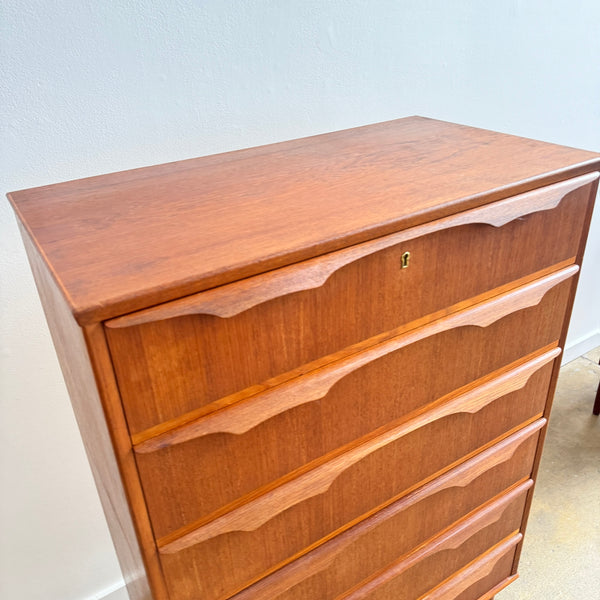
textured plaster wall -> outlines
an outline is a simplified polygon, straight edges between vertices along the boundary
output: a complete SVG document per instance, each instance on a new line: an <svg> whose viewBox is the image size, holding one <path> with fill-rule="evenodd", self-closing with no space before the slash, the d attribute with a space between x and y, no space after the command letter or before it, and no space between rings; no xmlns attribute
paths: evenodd
<svg viewBox="0 0 600 600"><path fill-rule="evenodd" d="M415 114L419 114L600 151L600 35L600 4L594 0L506 0L494 3L471 0L369 1L347 0L93 1L4 0L0 6L1 110L0 184L1 192L266 143ZM121 585L121 577L9 204L0 201L0 368L1 372L0 443L0 597L27 600L70 600L101 597ZM569 340L575 349L586 349L600 342L600 284L596 276L600 261L600 219L595 220Z"/></svg>

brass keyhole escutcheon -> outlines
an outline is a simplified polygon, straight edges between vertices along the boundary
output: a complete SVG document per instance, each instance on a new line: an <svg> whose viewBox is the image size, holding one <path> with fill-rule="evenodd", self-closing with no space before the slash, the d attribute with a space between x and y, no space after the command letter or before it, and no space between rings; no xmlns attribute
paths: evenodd
<svg viewBox="0 0 600 600"><path fill-rule="evenodd" d="M410 256L411 256L410 252L405 252L402 254L401 261L401 268L403 269L408 268L409 264Z"/></svg>

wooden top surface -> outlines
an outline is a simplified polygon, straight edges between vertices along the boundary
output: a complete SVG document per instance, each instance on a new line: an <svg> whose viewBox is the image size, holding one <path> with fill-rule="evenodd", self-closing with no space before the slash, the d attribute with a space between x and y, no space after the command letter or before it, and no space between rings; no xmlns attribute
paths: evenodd
<svg viewBox="0 0 600 600"><path fill-rule="evenodd" d="M47 261L80 323L102 320L262 272L528 190L600 168L599 154L419 117L408 118L249 149L67 182L7 194L17 213Z"/></svg>

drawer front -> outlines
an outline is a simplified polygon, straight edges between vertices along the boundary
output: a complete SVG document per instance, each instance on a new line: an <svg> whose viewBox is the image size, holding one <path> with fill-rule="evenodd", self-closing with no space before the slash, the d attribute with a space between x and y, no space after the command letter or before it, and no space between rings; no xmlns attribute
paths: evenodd
<svg viewBox="0 0 600 600"><path fill-rule="evenodd" d="M220 406L218 400L297 370L356 344L467 299L576 257L591 186L589 175L490 205L341 251L108 322L106 331L131 433L136 433L199 408L209 412ZM407 269L401 267L404 253L410 252Z"/></svg>
<svg viewBox="0 0 600 600"><path fill-rule="evenodd" d="M473 561L458 573L448 579L430 592L420 597L419 600L490 600L507 585L515 580L516 576L511 575L517 544L523 539L520 533L507 538Z"/></svg>
<svg viewBox="0 0 600 600"><path fill-rule="evenodd" d="M279 552L279 562L284 561L377 509L386 503L442 473L526 421L542 414L552 365L549 363L534 373L525 386L504 396L496 397L488 387L467 392L364 443L254 498L246 498L244 503L221 515L211 515L211 519L191 529L184 529L158 540L164 571L168 573L169 555L187 554L192 564L201 564L210 556L228 556L228 565L238 565L233 555L247 557L256 554L259 547L266 552ZM227 552L214 551L227 546ZM444 452L436 452L434 448L444 448Z"/></svg>
<svg viewBox="0 0 600 600"><path fill-rule="evenodd" d="M337 597L336 600L413 600L423 597L427 598L429 592L457 572L466 567L483 553L506 540L517 541L526 498L527 487L522 486L493 501L475 512L448 531L431 540L429 544L400 559L346 593Z"/></svg>
<svg viewBox="0 0 600 600"><path fill-rule="evenodd" d="M401 346L398 350L392 351L341 378L323 397L283 412L242 433L238 431L202 435L180 443L172 439L151 440L137 448L136 458L155 534L159 538L218 511L296 471L307 467L369 435L379 428L410 416L432 402L498 369L506 369L513 361L522 360L522 352L539 354L542 347L555 343L560 334L564 309L571 284L567 279L549 290L538 305L512 313L484 327L453 327L410 344L397 340L389 343ZM539 397L531 397L521 408L527 412L510 426L514 426L542 411L545 400L544 385L550 370L549 366L535 377L533 384L540 379ZM226 427L243 421L233 408L223 416ZM282 397L273 401L277 407L294 396L294 390L284 389ZM477 322L471 310L450 319L464 319L465 323ZM514 295L510 294L504 300L496 299L490 307L506 301L510 311L514 305ZM256 401L249 401L245 409L260 413ZM308 375L304 395L316 387ZM174 434L183 436L197 425L191 425ZM214 422L212 417L196 426L210 426ZM544 364L536 361L534 371ZM497 430L497 436L511 427ZM437 377L427 377L434 370ZM303 385L301 377L295 385ZM402 490L394 489L390 496Z"/></svg>
<svg viewBox="0 0 600 600"><path fill-rule="evenodd" d="M235 600L304 600L308 598L333 599L391 563L400 556L406 554L507 488L529 477L542 422L537 422L412 493L347 531L341 534L294 562L289 564L235 596Z"/></svg>
<svg viewBox="0 0 600 600"><path fill-rule="evenodd" d="M517 576L512 574L513 565L516 552L516 546L521 540L522 536L518 535L510 538L494 547L491 551L480 557L471 563L463 570L433 591L418 600L492 600L497 593L516 580Z"/></svg>

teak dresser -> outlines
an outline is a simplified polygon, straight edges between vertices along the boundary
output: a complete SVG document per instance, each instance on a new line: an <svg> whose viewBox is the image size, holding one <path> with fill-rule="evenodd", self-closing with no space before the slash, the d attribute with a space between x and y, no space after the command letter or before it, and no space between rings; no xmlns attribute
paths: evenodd
<svg viewBox="0 0 600 600"><path fill-rule="evenodd" d="M514 579L553 392L598 181L598 154L418 117L414 117L288 142L10 193L131 598L135 600L345 600L488 599Z"/></svg>

